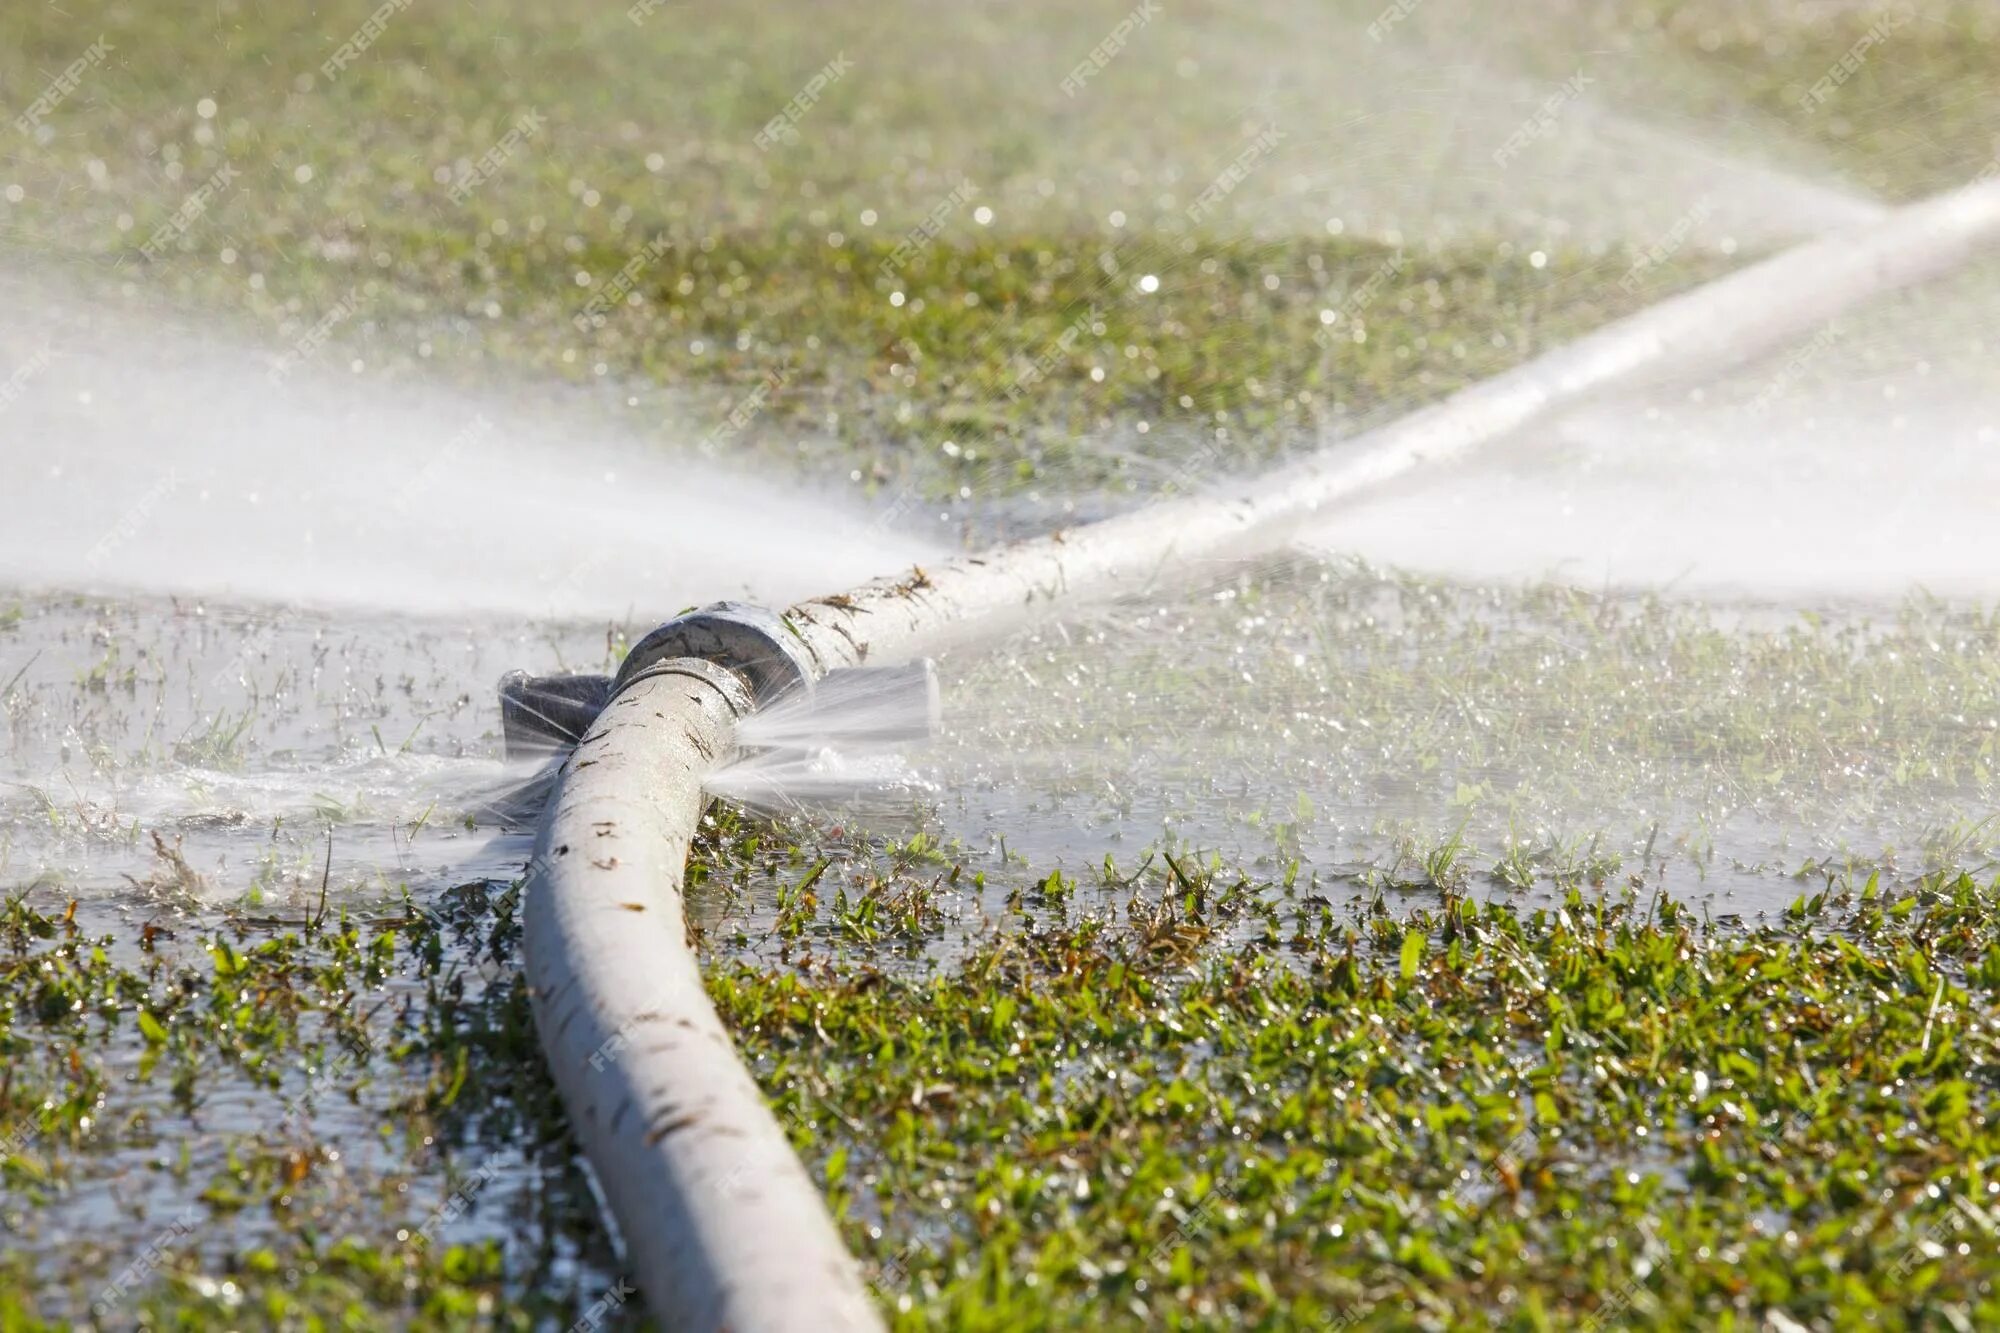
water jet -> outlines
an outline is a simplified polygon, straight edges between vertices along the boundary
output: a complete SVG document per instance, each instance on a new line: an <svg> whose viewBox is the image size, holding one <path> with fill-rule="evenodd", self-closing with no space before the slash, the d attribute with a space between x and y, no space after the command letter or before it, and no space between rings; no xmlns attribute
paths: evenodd
<svg viewBox="0 0 2000 1333"><path fill-rule="evenodd" d="M842 670L954 647L1055 602L1116 595L1198 562L1232 559L1285 544L1304 519L1425 464L1469 451L1556 407L1651 376L1683 376L1767 352L1862 299L1942 273L2000 232L2000 182L1984 182L1805 244L1641 312L1356 440L1334 444L1262 477L796 604L781 614L722 604L667 623L643 640L616 678L560 687L564 731L602 690L604 704L557 766L528 872L524 923L529 985L544 1050L575 1127L620 1224L638 1278L656 1314L675 1328L761 1330L879 1329L873 1306L813 1186L734 1050L703 989L682 916L685 863L706 799L703 776L738 751L743 721L758 709Z"/></svg>

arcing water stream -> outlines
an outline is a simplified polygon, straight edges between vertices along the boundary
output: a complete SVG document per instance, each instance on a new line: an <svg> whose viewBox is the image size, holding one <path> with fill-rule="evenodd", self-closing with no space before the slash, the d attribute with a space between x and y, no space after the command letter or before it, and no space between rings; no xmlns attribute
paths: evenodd
<svg viewBox="0 0 2000 1333"><path fill-rule="evenodd" d="M366 840L385 842L405 870L398 828L474 803L502 776L479 753L487 683L511 662L484 648L448 704L386 711L381 685L324 697L325 642L339 624L395 624L328 609L343 604L436 616L448 610L470 639L491 640L507 621L466 621L469 610L648 618L719 591L775 601L883 569L905 567L916 544L837 505L727 479L708 464L667 461L580 430L548 405L413 388L364 393L312 368L275 382L250 346L217 344L189 326L48 298L48 287L13 278L15 301L42 342L8 406L7 425L47 452L16 478L22 513L0 539L14 577L54 587L172 594L188 629L134 648L51 605L30 623L53 639L24 657L17 700L45 697L36 715L16 704L13 804L21 811L74 806L76 823L128 828L131 820L173 820L223 852L217 829L289 821L302 828L329 810L390 815ZM1448 468L1432 468L1333 514L1308 536L1339 560L1354 555L1494 586L1549 575L1588 587L1706 590L1768 607L1806 597L1838 619L1916 588L1976 597L1993 591L1990 565L1966 538L1994 497L1994 404L1984 315L1995 292L1991 266L1883 300L1795 344L1695 383L1668 383L1585 404ZM1045 655L1077 687L1142 672L1145 688L1082 689L1049 727L1044 673L1005 656L954 667L957 759L919 772L869 750L869 700L813 718L811 744L793 738L719 774L713 789L765 809L868 800L881 827L906 826L927 792L959 792L1007 769L1050 792L1098 789L1110 795L1089 823L1119 841L1136 807L1181 836L1225 842L1222 827L1190 808L1131 801L1129 769L1167 763L1199 790L1256 754L1262 802L1285 804L1321 762L1264 740L1246 749L1212 718L1257 716L1269 700L1259 641L1281 643L1293 673L1320 657L1296 649L1326 576L1264 584L1269 634L1245 634L1220 582L1216 615L1190 615L1172 591ZM1392 771L1346 787L1347 865L1379 859L1412 829L1483 828L1483 843L1584 824L1616 812L1574 806L1551 791L1478 816L1462 797L1466 782L1391 794L1407 784ZM1043 798L1022 791L953 820L952 832L975 845L999 828L1016 848L1052 857L1101 855L1102 835L1019 817ZM1815 840L1813 853L1908 845L1965 794L1942 788L1898 818L1879 789ZM1735 814L1687 794L1708 782L1710 754L1659 768L1625 822L1656 831L1664 809L1677 838ZM1764 809L1749 842L1733 849L1750 865L1813 828L1822 779L1794 770L1793 802ZM415 626L347 640L377 671L410 680L439 669L393 645L436 632ZM1523 735L1534 757L1456 758L1517 787L1533 769L1572 774L1554 732ZM123 721L89 693L58 702L65 673L152 696ZM145 848L126 841L92 876L107 887L144 870ZM1247 696L1217 712L1237 685L1202 679L1199 662L1234 659ZM298 713L303 682L333 711L329 734ZM587 631L562 631L571 666L603 657ZM1146 741L1145 758L1088 744L1093 731ZM1178 666L1138 668L1165 624ZM1065 734L1083 749L1031 741L1019 724L1042 718L1038 735ZM280 599L271 610L231 610L246 599ZM90 839L57 854L73 870ZM93 758L89 773L71 761L75 743Z"/></svg>
<svg viewBox="0 0 2000 1333"><path fill-rule="evenodd" d="M329 352L292 368L296 354L220 333L213 322L0 271L0 298L15 315L0 340L3 363L21 367L0 423L19 452L10 457L8 521L0 529L0 568L14 584L97 592L132 590L197 598L444 615L490 612L546 618L656 618L661 610L726 595L785 602L825 583L907 563L926 550L847 505L691 456L667 460L610 416L557 393L385 383L348 372L346 356Z"/></svg>

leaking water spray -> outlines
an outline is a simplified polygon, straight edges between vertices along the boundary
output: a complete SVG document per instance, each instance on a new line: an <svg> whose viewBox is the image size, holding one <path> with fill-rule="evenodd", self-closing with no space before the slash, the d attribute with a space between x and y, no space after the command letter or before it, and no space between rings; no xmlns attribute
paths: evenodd
<svg viewBox="0 0 2000 1333"><path fill-rule="evenodd" d="M544 760L574 747L614 693L660 662L688 656L726 662L745 676L759 708L737 730L738 758L705 781L709 791L771 814L837 804L849 809L876 796L902 806L925 788L896 755L900 748L936 737L941 727L941 699L935 666L928 657L896 665L835 668L819 678L779 618L761 607L725 602L683 615L652 632L627 655L617 676L581 674L537 676L515 671L501 681L500 696L506 754L510 760ZM537 778L492 809L505 823L538 811L548 784Z"/></svg>
<svg viewBox="0 0 2000 1333"><path fill-rule="evenodd" d="M711 775L750 743L807 752L840 700L900 698L880 729L907 736L936 716L936 682L922 665L898 678L849 675L964 640L1056 601L1136 590L1166 570L1254 553L1288 541L1302 520L1417 467L1474 449L1553 409L1648 375L1680 375L1769 352L1860 300L1940 274L2000 234L2000 181L1985 181L1802 246L1648 309L1362 438L1321 451L1255 480L797 604L781 615L726 602L679 617L645 637L613 678L509 678L502 686L510 752L556 753L523 904L527 978L544 1049L573 1125L620 1225L636 1276L658 1318L674 1329L777 1333L880 1329L872 1301L823 1204L708 1002L687 937L680 890Z"/></svg>

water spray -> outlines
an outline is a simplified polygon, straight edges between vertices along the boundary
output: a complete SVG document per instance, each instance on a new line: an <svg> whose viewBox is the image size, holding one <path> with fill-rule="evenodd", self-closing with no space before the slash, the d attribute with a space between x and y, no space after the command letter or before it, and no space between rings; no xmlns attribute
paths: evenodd
<svg viewBox="0 0 2000 1333"><path fill-rule="evenodd" d="M1767 353L1859 301L1942 273L2000 234L2000 182L1989 181L1891 213L1883 221L1808 243L1648 309L1363 437L1322 450L1262 477L795 605L781 614L724 603L671 620L637 644L616 677L508 679L502 689L510 752L557 752L525 889L526 972L546 1058L656 1317L673 1329L779 1333L880 1329L864 1280L706 996L686 934L682 895L686 859L707 799L703 780L745 745L745 719L766 712L794 737L812 735L812 707L877 689L922 705L899 716L935 717L936 683L920 666L895 680L848 675L963 642L1056 602L1137 591L1163 572L1281 547L1305 519L1416 467L1466 452L1556 408L1648 376L1682 376ZM921 727L905 720L884 725L903 734Z"/></svg>

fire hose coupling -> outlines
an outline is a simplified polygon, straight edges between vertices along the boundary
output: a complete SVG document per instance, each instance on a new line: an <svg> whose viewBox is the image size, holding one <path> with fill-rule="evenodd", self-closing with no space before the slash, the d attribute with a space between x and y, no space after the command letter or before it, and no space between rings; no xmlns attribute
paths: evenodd
<svg viewBox="0 0 2000 1333"><path fill-rule="evenodd" d="M814 663L804 644L778 615L764 608L743 603L721 602L685 613L653 630L629 651L611 685L613 696L654 663L674 658L699 658L733 670L744 678L759 709L798 689L811 691L815 674Z"/></svg>
<svg viewBox="0 0 2000 1333"><path fill-rule="evenodd" d="M778 712L797 720L801 730L813 730L814 719L838 708L845 716L865 707L867 741L890 744L929 739L940 726L939 692L934 669L928 659L900 666L843 668L816 679L812 655L781 617L763 607L724 601L686 613L656 628L631 649L615 676L585 675L531 676L524 672L509 673L500 684L503 727L508 758L547 756L573 747L614 696L636 680L677 659L698 659L728 670L741 679L756 710Z"/></svg>

